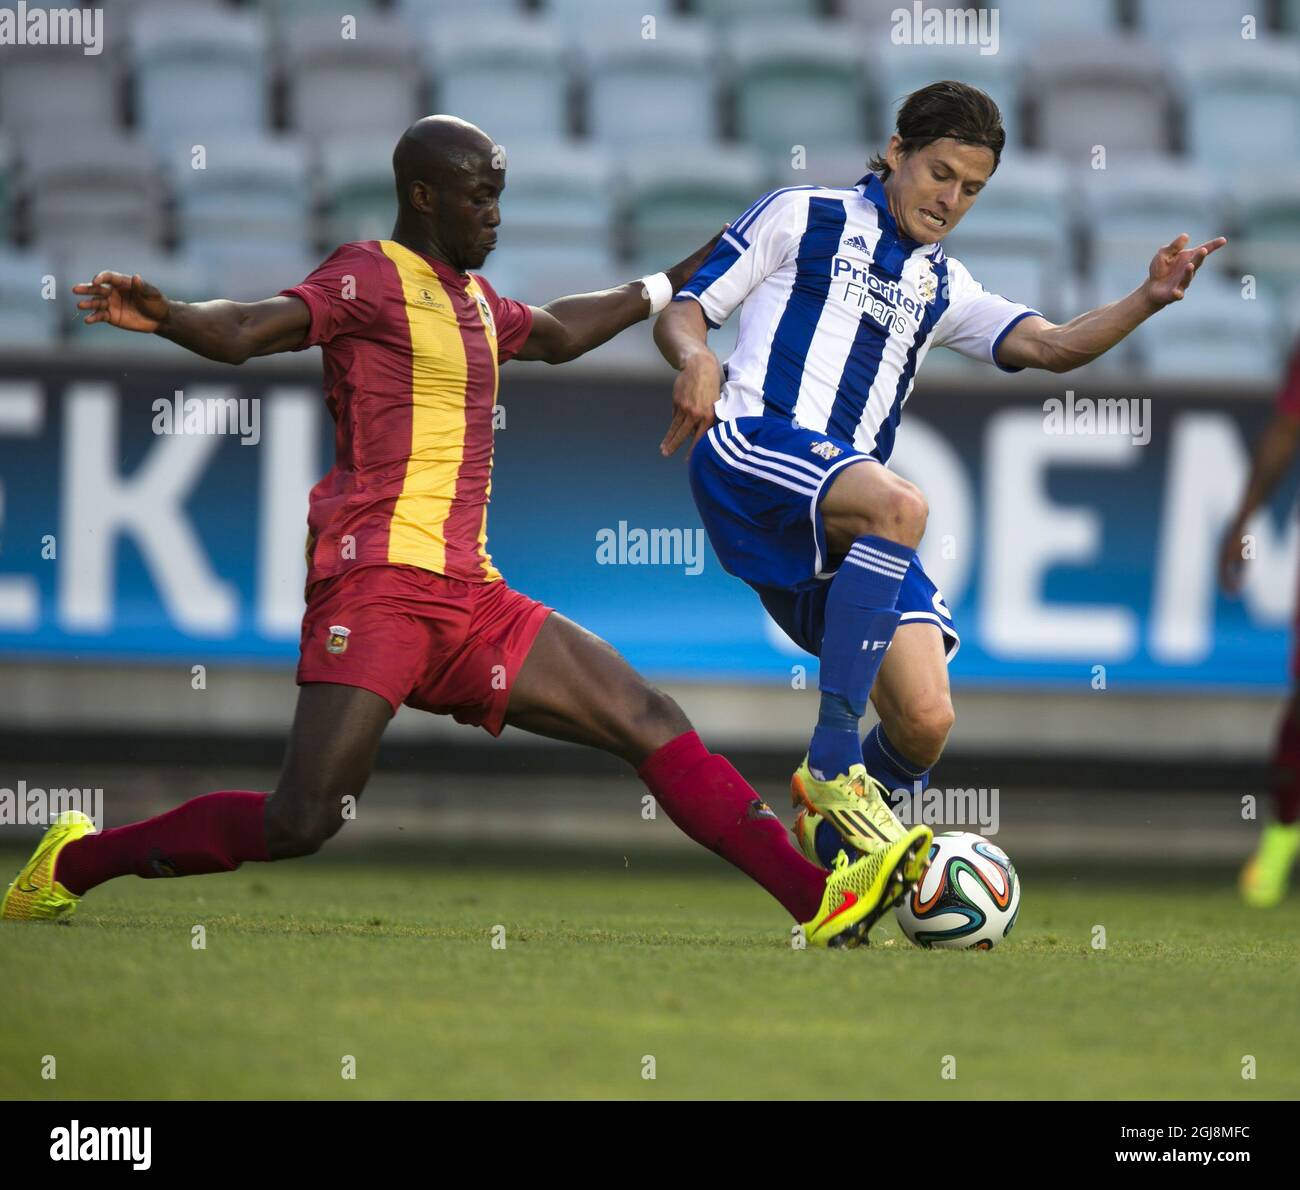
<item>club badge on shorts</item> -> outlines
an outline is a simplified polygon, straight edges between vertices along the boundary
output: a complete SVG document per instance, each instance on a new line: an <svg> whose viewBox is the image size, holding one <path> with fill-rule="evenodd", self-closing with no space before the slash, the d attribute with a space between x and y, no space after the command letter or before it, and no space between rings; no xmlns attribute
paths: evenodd
<svg viewBox="0 0 1300 1190"><path fill-rule="evenodd" d="M333 654L340 654L346 651L351 630L345 626L335 625L329 627L329 635L326 645L327 651Z"/></svg>

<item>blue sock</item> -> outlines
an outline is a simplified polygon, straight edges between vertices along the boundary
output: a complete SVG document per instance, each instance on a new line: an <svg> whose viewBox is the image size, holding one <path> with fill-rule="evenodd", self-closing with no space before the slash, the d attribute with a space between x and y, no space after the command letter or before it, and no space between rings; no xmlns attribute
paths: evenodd
<svg viewBox="0 0 1300 1190"><path fill-rule="evenodd" d="M815 777L830 780L862 762L859 726L872 684L900 618L895 608L901 584L915 551L898 543L868 535L855 541L838 573L832 580L825 607L825 626L821 650L820 705L819 720L809 746L809 763Z"/></svg>
<svg viewBox="0 0 1300 1190"><path fill-rule="evenodd" d="M929 785L930 770L921 768L903 755L884 733L883 725L878 723L863 740L861 745L862 761L870 774L884 785L892 796L901 790L910 796L915 793L924 791Z"/></svg>
<svg viewBox="0 0 1300 1190"><path fill-rule="evenodd" d="M870 774L885 785L892 795L901 790L911 796L928 788L931 770L918 768L913 762L902 755L885 734L881 724L877 724L862 741L861 748L862 761ZM824 820L819 823L814 838L815 848L822 865L829 869L833 867L836 854L845 847L844 840L830 823ZM900 799L891 796L891 802L896 808Z"/></svg>

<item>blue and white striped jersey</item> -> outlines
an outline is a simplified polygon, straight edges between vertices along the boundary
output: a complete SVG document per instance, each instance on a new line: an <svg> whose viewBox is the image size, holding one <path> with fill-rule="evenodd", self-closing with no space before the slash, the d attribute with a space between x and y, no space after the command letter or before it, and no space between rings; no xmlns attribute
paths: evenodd
<svg viewBox="0 0 1300 1190"><path fill-rule="evenodd" d="M989 363L1002 339L1022 318L1039 312L982 289L960 262L944 254L941 244L923 245L901 235L890 213L882 183L870 173L853 188L792 187L765 195L731 225L706 262L673 300L698 300L710 325L720 326L742 302L737 348L727 361L726 379L715 413L720 420L768 414L848 443L885 463L891 455L901 412L929 347L941 344Z"/></svg>

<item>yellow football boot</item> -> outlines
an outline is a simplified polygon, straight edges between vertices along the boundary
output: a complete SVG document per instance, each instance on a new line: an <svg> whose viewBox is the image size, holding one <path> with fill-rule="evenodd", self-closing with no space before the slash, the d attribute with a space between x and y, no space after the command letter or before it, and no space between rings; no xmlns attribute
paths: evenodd
<svg viewBox="0 0 1300 1190"><path fill-rule="evenodd" d="M928 840L922 848L909 847L909 860L904 875L909 885L919 880L928 864L928 848L934 832L918 825L907 829L897 818L890 807L884 786L869 774L862 764L851 765L849 772L827 781L814 778L806 756L791 780L792 802L810 812L796 826L796 834L802 850L808 855L803 836L811 842L815 835L817 814L828 821L853 851L865 853L903 841L915 844L924 834Z"/></svg>
<svg viewBox="0 0 1300 1190"><path fill-rule="evenodd" d="M9 885L0 904L0 920L66 920L74 911L80 899L53 879L56 860L64 846L96 831L93 821L81 811L70 810L59 813L42 838L33 856Z"/></svg>

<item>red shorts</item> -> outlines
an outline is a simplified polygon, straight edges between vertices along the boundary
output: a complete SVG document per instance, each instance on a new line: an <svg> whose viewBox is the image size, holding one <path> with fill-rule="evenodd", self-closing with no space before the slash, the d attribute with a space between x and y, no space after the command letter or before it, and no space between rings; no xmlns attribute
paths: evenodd
<svg viewBox="0 0 1300 1190"><path fill-rule="evenodd" d="M307 608L303 621L297 683L326 682L365 688L387 699L395 713L401 705L452 716L459 722L481 726L495 736L502 731L511 687L550 608L508 587L504 581L472 584L406 565L369 565L313 583L307 592Z"/></svg>

